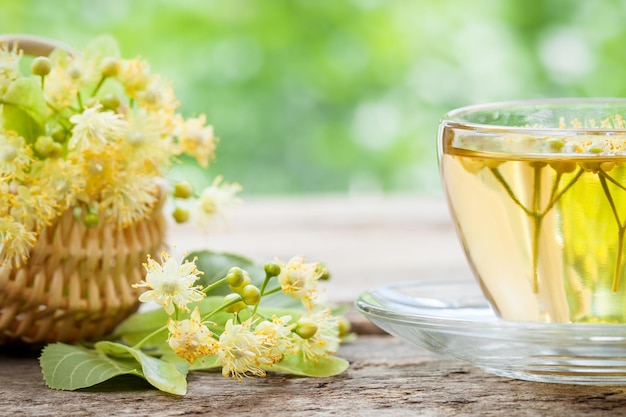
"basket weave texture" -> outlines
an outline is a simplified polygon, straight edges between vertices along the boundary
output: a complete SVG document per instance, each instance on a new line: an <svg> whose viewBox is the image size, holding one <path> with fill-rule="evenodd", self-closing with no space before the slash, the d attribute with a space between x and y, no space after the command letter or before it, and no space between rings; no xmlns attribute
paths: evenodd
<svg viewBox="0 0 626 417"><path fill-rule="evenodd" d="M81 218L76 218L71 209L42 231L26 265L20 268L0 267L0 344L19 342L34 344L58 341L73 342L80 340L92 340L108 333L121 321L138 308L138 291L131 287L145 277L144 263L147 254L156 255L163 249L166 222L159 207L150 217L122 229L113 224L107 223L91 228L86 227Z"/></svg>

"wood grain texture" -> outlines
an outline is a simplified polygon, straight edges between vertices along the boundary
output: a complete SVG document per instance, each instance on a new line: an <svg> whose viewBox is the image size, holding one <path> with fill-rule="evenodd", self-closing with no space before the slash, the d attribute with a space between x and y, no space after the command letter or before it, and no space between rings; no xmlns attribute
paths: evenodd
<svg viewBox="0 0 626 417"><path fill-rule="evenodd" d="M189 379L189 394L185 397L175 397L152 389L139 379L133 377L121 378L92 389L75 392L51 391L44 386L36 360L32 357L7 353L6 348L0 356L0 416L54 416L65 415L96 416L200 416L205 415L228 416L404 416L409 415L432 416L569 416L626 415L626 390L618 387L598 387L543 384L507 379L491 375L458 361L445 359L388 336L361 336L358 341L341 347L340 355L352 362L348 372L336 377L315 379L271 374L266 378L259 378L238 382L224 378L218 373L193 373Z"/></svg>

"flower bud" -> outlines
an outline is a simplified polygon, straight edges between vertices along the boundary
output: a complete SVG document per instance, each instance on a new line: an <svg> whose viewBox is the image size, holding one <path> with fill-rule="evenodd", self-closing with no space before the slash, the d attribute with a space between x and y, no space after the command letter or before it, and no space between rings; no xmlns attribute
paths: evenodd
<svg viewBox="0 0 626 417"><path fill-rule="evenodd" d="M46 57L41 56L34 59L31 65L31 71L34 75L41 76L45 76L49 74L51 70L50 60Z"/></svg>
<svg viewBox="0 0 626 417"><path fill-rule="evenodd" d="M268 277L278 276L281 272L281 268L277 263L273 262L269 262L265 263L264 268L265 272Z"/></svg>
<svg viewBox="0 0 626 417"><path fill-rule="evenodd" d="M242 301L239 301L225 308L225 311L231 313L237 313L242 310L246 308L246 304ZM224 303L228 303L232 302L236 300L241 300L241 295L232 293L227 295L224 298Z"/></svg>
<svg viewBox="0 0 626 417"><path fill-rule="evenodd" d="M40 154L44 156L48 156L53 151L54 147L54 141L52 137L48 136L40 136L36 139L34 147L36 151Z"/></svg>
<svg viewBox="0 0 626 417"><path fill-rule="evenodd" d="M318 280L325 281L329 280L331 276L327 269L322 267L321 271L320 271Z"/></svg>
<svg viewBox="0 0 626 417"><path fill-rule="evenodd" d="M259 288L254 285L250 284L242 288L240 294L243 301L246 305L255 305L259 303L261 298L261 294Z"/></svg>
<svg viewBox="0 0 626 417"><path fill-rule="evenodd" d="M180 207L176 207L174 211L172 212L172 216L178 224L179 223L184 223L188 221L190 217L190 211Z"/></svg>
<svg viewBox="0 0 626 417"><path fill-rule="evenodd" d="M251 279L247 271L239 269L241 271L241 275L242 276L238 277L238 273L231 275L231 273L227 274L227 281L229 281L229 286L232 291L240 294L245 286L251 284ZM235 286L230 284L231 280L233 282L239 282ZM228 278L230 275L230 279Z"/></svg>
<svg viewBox="0 0 626 417"><path fill-rule="evenodd" d="M109 57L103 60L101 68L101 72L102 76L107 77L115 77L118 73L120 64L118 59Z"/></svg>
<svg viewBox="0 0 626 417"><path fill-rule="evenodd" d="M601 163L600 164L600 169L605 172L609 172L610 171L615 167L616 163L612 161L606 161Z"/></svg>
<svg viewBox="0 0 626 417"><path fill-rule="evenodd" d="M62 156L63 154L63 148L61 144L56 142L55 141L52 145L52 150L49 154L48 157L54 158L58 158Z"/></svg>
<svg viewBox="0 0 626 417"><path fill-rule="evenodd" d="M351 326L349 321L343 316L339 316L337 321L339 333L339 336L345 336L349 334L351 329Z"/></svg>
<svg viewBox="0 0 626 417"><path fill-rule="evenodd" d="M563 161L559 161L551 162L550 165L556 172L561 174L566 173L572 172L575 170L577 165L576 162L561 160Z"/></svg>
<svg viewBox="0 0 626 417"><path fill-rule="evenodd" d="M237 267L232 267L228 272L226 276L227 281L229 285L229 286L234 287L240 286L243 282L243 271L241 268Z"/></svg>
<svg viewBox="0 0 626 417"><path fill-rule="evenodd" d="M119 107L121 103L119 97L113 94L107 94L103 96L105 97L100 98L100 102L106 109L115 110Z"/></svg>
<svg viewBox="0 0 626 417"><path fill-rule="evenodd" d="M309 318L303 317L298 320L297 325L295 329L295 333L299 336L304 339L309 339L317 334L318 327L314 321Z"/></svg>
<svg viewBox="0 0 626 417"><path fill-rule="evenodd" d="M181 182L177 182L174 186L173 196L176 198L186 199L192 196L194 190L192 185L187 181L179 181Z"/></svg>
<svg viewBox="0 0 626 417"><path fill-rule="evenodd" d="M90 228L95 227L98 225L99 221L99 217L97 213L93 213L89 212L87 213L86 213L83 220L85 226Z"/></svg>
<svg viewBox="0 0 626 417"><path fill-rule="evenodd" d="M68 74L70 78L76 81L77 80L81 78L82 72L80 68L76 66L72 66L72 67L68 69Z"/></svg>
<svg viewBox="0 0 626 417"><path fill-rule="evenodd" d="M52 139L56 142L61 143L65 142L65 141L67 137L67 133L63 127L59 126L53 130L51 134Z"/></svg>

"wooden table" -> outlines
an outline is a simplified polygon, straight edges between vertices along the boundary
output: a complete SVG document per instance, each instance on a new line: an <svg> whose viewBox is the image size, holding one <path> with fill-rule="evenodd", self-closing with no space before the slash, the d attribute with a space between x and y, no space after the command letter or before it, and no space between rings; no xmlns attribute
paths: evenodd
<svg viewBox="0 0 626 417"><path fill-rule="evenodd" d="M351 367L341 376L319 379L294 377L275 374L238 383L215 373L194 373L190 376L188 396L177 397L154 390L141 380L131 377L117 379L92 389L75 392L54 391L46 388L41 377L36 353L0 349L0 416L118 416L244 415L265 416L329 415L344 416L397 416L412 415L435 416L487 415L510 416L550 415L561 416L592 415L626 415L626 388L543 384L508 379L490 375L465 363L428 352L382 333L356 312L351 310L349 316L359 336L356 341L342 346L338 355L350 361ZM175 230L170 241L182 249L202 247L245 254L260 262L277 258L286 259L297 254L326 262L333 275L327 286L329 299L352 304L362 290L391 282L470 275L443 199L408 196L378 197L311 197L251 199L240 211L231 233L202 239L190 227Z"/></svg>

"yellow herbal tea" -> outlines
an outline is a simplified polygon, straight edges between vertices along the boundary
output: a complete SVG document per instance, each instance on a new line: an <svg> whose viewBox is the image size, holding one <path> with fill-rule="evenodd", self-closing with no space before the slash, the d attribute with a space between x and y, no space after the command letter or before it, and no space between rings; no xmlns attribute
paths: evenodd
<svg viewBox="0 0 626 417"><path fill-rule="evenodd" d="M553 116L554 124L547 129L534 127L509 128L468 123L469 127L458 121L443 122L440 131L440 166L449 205L468 259L485 294L498 314L504 319L549 322L626 323L626 134L622 117L614 115L596 123L595 119L571 119L566 125L561 117Z"/></svg>

